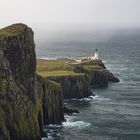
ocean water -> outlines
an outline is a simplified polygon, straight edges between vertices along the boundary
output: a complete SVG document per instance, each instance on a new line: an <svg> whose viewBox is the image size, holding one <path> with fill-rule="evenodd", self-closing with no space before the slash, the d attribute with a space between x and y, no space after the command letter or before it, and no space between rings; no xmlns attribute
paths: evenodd
<svg viewBox="0 0 140 140"><path fill-rule="evenodd" d="M70 101L66 100L65 103L68 106L77 109L81 112L78 114L74 114L70 116L65 115L67 121L62 124L62 126L53 125L45 126L44 130L48 132L48 138L42 138L45 140L140 140L140 30L121 30L109 31L105 31L77 32L58 34L51 35L51 37L47 36L45 41L38 41L36 51L37 49L37 58L53 58L72 57L86 55L92 55L97 47L100 57L103 61L108 69L113 73L120 79L120 83L110 83L108 88L101 88L91 89L96 96L91 98L87 98L83 100L74 100L74 99Z"/></svg>

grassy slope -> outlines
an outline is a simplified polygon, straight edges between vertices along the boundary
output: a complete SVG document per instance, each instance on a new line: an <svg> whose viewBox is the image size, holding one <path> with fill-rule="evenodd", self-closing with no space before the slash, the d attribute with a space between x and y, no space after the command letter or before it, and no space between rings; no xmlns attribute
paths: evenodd
<svg viewBox="0 0 140 140"><path fill-rule="evenodd" d="M75 65L70 65L75 61L69 60L43 60L39 59L38 61L37 59L37 73L42 76L44 77L59 76L73 76L80 75L83 73L75 73L74 70L73 71ZM103 69L103 68L102 64L100 60L85 60L87 61L83 61L81 64L77 64L79 65L85 69L87 70L91 70L93 69L98 70Z"/></svg>
<svg viewBox="0 0 140 140"><path fill-rule="evenodd" d="M68 64L72 61L70 60L43 60L39 59L38 61L37 59L37 73L42 76L44 77L59 76L73 76L80 75L82 74L78 73L73 72L73 67L70 65Z"/></svg>

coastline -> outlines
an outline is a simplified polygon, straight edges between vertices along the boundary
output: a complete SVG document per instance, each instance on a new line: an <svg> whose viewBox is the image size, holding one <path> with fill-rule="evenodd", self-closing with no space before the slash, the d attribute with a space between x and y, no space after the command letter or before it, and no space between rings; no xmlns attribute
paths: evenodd
<svg viewBox="0 0 140 140"><path fill-rule="evenodd" d="M75 61L71 59L45 60L36 60L35 45L34 38L34 34L31 28L26 25L22 24L15 24L0 30L0 62L1 66L0 69L1 73L0 78L0 84L1 82L0 91L0 128L2 131L1 137L4 139L29 140L39 140L43 137L47 135L44 131L43 128L44 125L55 124L62 124L63 121L65 121L64 114L67 113L79 112L77 110L69 109L65 109L64 104L64 99L83 99L93 95L90 90L90 86L107 87L109 82L119 82L119 79L115 77L112 73L108 71L100 59L95 61L91 60L86 60L79 64L72 63Z"/></svg>

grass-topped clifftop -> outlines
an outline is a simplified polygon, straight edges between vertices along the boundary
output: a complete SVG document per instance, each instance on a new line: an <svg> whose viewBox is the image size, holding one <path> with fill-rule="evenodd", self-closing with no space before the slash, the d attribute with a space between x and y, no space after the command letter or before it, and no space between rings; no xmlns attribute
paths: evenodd
<svg viewBox="0 0 140 140"><path fill-rule="evenodd" d="M48 60L38 59L37 62L37 73L42 76L44 77L48 77L63 76L74 76L83 75L83 73L81 72L75 73L74 70L76 66L79 66L85 69L86 70L98 69L102 69L105 68L105 67L101 60L87 60L80 62L82 63L77 63L73 60L68 59L52 60Z"/></svg>
<svg viewBox="0 0 140 140"><path fill-rule="evenodd" d="M60 76L75 76L82 75L82 73L75 73L74 71L74 67L71 65L69 64L73 62L72 60L46 60L38 59L37 62L37 73L42 76L45 77Z"/></svg>
<svg viewBox="0 0 140 140"><path fill-rule="evenodd" d="M0 29L0 37L11 36L19 35L25 31L26 29L30 29L27 25L20 23L16 23L18 24L13 24L4 28Z"/></svg>
<svg viewBox="0 0 140 140"><path fill-rule="evenodd" d="M97 69L95 70L100 69L106 69L106 68L102 61L100 60L87 60L83 61L81 62L83 63L77 64L74 65L78 65L82 67L87 70L90 70Z"/></svg>

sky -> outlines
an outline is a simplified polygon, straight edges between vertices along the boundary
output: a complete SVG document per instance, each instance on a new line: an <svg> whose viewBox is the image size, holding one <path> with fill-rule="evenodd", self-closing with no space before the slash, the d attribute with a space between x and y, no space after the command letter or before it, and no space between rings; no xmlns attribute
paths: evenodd
<svg viewBox="0 0 140 140"><path fill-rule="evenodd" d="M0 28L8 25L14 23L21 22L34 27L38 28L42 28L42 29L46 27L50 28L71 27L69 26L82 27L108 27L117 28L122 27L135 28L140 27L140 0L0 0Z"/></svg>

